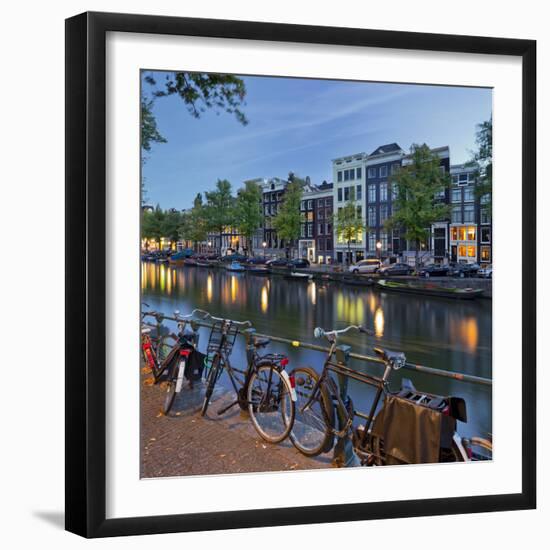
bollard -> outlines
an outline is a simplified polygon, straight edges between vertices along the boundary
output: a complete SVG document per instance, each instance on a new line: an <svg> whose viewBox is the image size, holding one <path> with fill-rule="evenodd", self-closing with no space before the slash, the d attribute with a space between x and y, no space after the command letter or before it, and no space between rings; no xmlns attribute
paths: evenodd
<svg viewBox="0 0 550 550"><path fill-rule="evenodd" d="M351 439L346 432L342 437L338 437L334 448L333 459L333 463L339 467L345 467L360 466L360 462L354 450ZM344 366L347 366L351 349L349 345L341 345L336 347L336 358L338 363ZM338 374L338 384L340 397L345 404L348 398L347 392L349 378L342 374ZM340 411L338 411L337 426L338 431L343 430L347 424L347 420Z"/></svg>

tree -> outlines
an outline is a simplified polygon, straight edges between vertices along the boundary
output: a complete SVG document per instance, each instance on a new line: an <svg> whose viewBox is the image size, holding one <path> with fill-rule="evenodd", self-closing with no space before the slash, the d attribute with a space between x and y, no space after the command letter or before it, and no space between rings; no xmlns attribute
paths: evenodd
<svg viewBox="0 0 550 550"><path fill-rule="evenodd" d="M491 217L492 209L492 115L489 120L483 122L477 126L476 138L477 150L473 153L473 157L469 164L477 166L477 182L476 193L479 198L482 198L484 206L487 210L489 217Z"/></svg>
<svg viewBox="0 0 550 550"><path fill-rule="evenodd" d="M273 227L276 229L279 239L284 239L288 244L291 253L294 241L299 238L301 225L300 204L302 197L303 191L301 182L294 178L287 185L281 206L277 214L273 220Z"/></svg>
<svg viewBox="0 0 550 550"><path fill-rule="evenodd" d="M152 240L158 243L158 247L160 248L160 241L163 236L162 227L165 215L158 204L154 211L142 211L142 224L141 228L142 238Z"/></svg>
<svg viewBox="0 0 550 550"><path fill-rule="evenodd" d="M152 112L153 104L153 100L146 100L142 98L141 103L141 146L143 150L149 152L151 149L151 143L166 143L167 141L160 133L157 127L156 120Z"/></svg>
<svg viewBox="0 0 550 550"><path fill-rule="evenodd" d="M392 182L396 187L396 195L392 202L392 215L387 221L385 225L387 229L402 229L406 239L415 243L416 252L415 265L419 267L419 252L421 243L428 238L432 224L448 217L450 207L438 201L436 197L449 185L449 176L440 170L440 161L438 156L430 150L426 144L421 145L413 144L409 158L410 163L402 167L392 178Z"/></svg>
<svg viewBox="0 0 550 550"><path fill-rule="evenodd" d="M198 118L208 109L214 108L217 113L224 111L234 115L240 124L245 125L249 122L240 107L244 104L246 93L246 87L243 80L233 75L184 72L171 72L166 74L163 82L159 84L151 71L144 75L144 82L151 86L151 96L148 96L143 87L142 92L141 108L142 112L141 139L142 148L146 151L150 151L152 143L165 143L166 139L159 132L153 112L154 101L159 98L176 95L181 98L188 111L193 117Z"/></svg>
<svg viewBox="0 0 550 550"><path fill-rule="evenodd" d="M217 180L215 191L205 192L206 200L206 205L204 209L207 230L218 233L219 237L219 252L221 255L222 237L223 231L234 225L234 216L235 212L234 207L234 199L230 182L226 180Z"/></svg>
<svg viewBox="0 0 550 550"><path fill-rule="evenodd" d="M239 231L244 237L246 241L246 246L248 250L252 251L251 241L254 234L261 225L262 219L261 205L262 193L261 188L255 182L247 181L244 188L238 190L235 211L235 224Z"/></svg>
<svg viewBox="0 0 550 550"><path fill-rule="evenodd" d="M181 240L191 241L196 252L198 243L206 240L207 234L206 223L202 196L199 192L194 200L194 206L183 214L179 232Z"/></svg>
<svg viewBox="0 0 550 550"><path fill-rule="evenodd" d="M164 213L164 217L161 224L161 228L162 236L168 238L171 244L177 242L179 238L179 232L181 224L181 213L175 209L171 209Z"/></svg>
<svg viewBox="0 0 550 550"><path fill-rule="evenodd" d="M357 203L355 199L355 190L351 186L350 193L350 197L343 207L339 208L337 213L332 217L337 236L348 244L348 261L351 261L351 243L358 240L358 236L365 230L365 225L361 213L361 208Z"/></svg>

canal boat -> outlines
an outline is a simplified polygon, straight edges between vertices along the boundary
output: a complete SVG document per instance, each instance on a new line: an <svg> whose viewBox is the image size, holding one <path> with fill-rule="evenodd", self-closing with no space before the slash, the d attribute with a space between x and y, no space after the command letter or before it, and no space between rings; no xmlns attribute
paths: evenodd
<svg viewBox="0 0 550 550"><path fill-rule="evenodd" d="M458 299L473 299L479 297L483 293L483 289L463 288L445 287L433 284L427 284L408 282L399 282L382 279L376 282L377 286L384 290L413 294L418 294L445 298Z"/></svg>
<svg viewBox="0 0 550 550"><path fill-rule="evenodd" d="M285 279L298 281L305 282L309 282L313 277L312 275L307 273L291 272L292 273L287 273L284 277Z"/></svg>
<svg viewBox="0 0 550 550"><path fill-rule="evenodd" d="M270 270L265 266L260 266L256 265L248 268L247 271L248 272L255 275L268 275L270 274Z"/></svg>
<svg viewBox="0 0 550 550"><path fill-rule="evenodd" d="M242 266L239 262L233 261L226 266L226 270L228 271L235 272L241 272L245 271L245 267Z"/></svg>
<svg viewBox="0 0 550 550"><path fill-rule="evenodd" d="M192 267L196 267L197 265L197 260L193 258L186 258L183 263L184 263L185 266Z"/></svg>
<svg viewBox="0 0 550 550"><path fill-rule="evenodd" d="M196 266L199 267L211 267L211 265L208 261L204 260L196 260Z"/></svg>

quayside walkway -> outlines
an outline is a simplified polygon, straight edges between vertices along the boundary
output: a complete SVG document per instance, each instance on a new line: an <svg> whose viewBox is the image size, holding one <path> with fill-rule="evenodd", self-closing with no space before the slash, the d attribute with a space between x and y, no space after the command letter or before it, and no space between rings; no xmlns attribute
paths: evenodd
<svg viewBox="0 0 550 550"><path fill-rule="evenodd" d="M219 417L216 413L223 404L233 401L234 395L221 387L216 390L206 417L201 417L199 411L202 401L203 392L199 386L192 390L184 389L176 399L169 417L162 415L161 407L164 397L164 385L150 385L151 376L143 368L141 378L141 478L279 471L306 470L331 467L332 452L313 459L306 457L297 451L288 440L278 445L268 444L257 434L246 412L241 412L238 405Z"/></svg>

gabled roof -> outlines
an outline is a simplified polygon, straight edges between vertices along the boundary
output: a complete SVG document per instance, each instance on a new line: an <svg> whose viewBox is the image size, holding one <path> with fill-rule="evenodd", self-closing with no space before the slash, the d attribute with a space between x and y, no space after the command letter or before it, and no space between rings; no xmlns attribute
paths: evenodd
<svg viewBox="0 0 550 550"><path fill-rule="evenodd" d="M401 147L396 143L394 143L396 142L380 146L372 152L369 156L373 156L392 153L397 153L402 151Z"/></svg>

